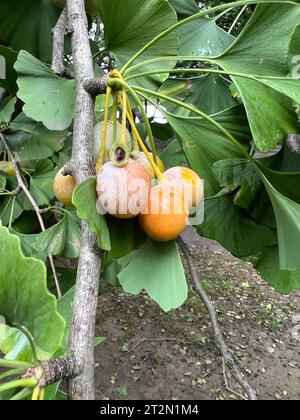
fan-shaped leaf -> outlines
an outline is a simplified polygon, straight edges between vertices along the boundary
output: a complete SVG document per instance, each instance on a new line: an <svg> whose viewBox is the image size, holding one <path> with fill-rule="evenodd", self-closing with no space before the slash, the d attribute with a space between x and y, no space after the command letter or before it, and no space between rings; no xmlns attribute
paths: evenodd
<svg viewBox="0 0 300 420"><path fill-rule="evenodd" d="M68 128L72 121L74 113L75 93L75 81L61 78L54 74L47 66L25 51L20 51L15 67L19 75L18 82L19 90L17 96L25 102L23 110L26 115L36 121L41 122L50 130L58 131L62 131Z"/></svg>
<svg viewBox="0 0 300 420"><path fill-rule="evenodd" d="M7 323L11 325L15 323L23 326L30 332L34 339L38 350L38 356L42 359L51 357L61 345L66 326L64 321L57 312L55 297L48 292L46 282L46 268L42 261L31 258L24 257L21 251L19 238L9 233L8 229L0 226L0 314L5 318Z"/></svg>
<svg viewBox="0 0 300 420"><path fill-rule="evenodd" d="M163 310L167 312L173 309L180 307L186 300L188 290L184 271L175 242L161 243L148 239L146 243L137 251L133 251L132 253L120 260L120 264L124 269L119 273L118 278L120 283L126 292L134 294L138 294L143 290L147 291L153 300L157 302ZM124 264L125 260L127 265Z"/></svg>
<svg viewBox="0 0 300 420"><path fill-rule="evenodd" d="M120 7L120 0L94 0L97 6L104 24L106 36L106 48L113 53L116 58L119 69L136 53L156 36L177 22L176 14L167 1L161 0L130 0L126 0L126 7ZM178 52L178 46L177 35L173 32L156 44L142 55L135 63L163 56L163 55L176 56ZM144 86L158 87L160 79L142 78L136 80ZM167 62L143 66L143 71L150 71L160 68L169 68L172 63Z"/></svg>
<svg viewBox="0 0 300 420"><path fill-rule="evenodd" d="M99 247L104 250L110 251L111 247L109 233L104 215L100 214L97 210L97 199L98 201L96 190L96 178L91 178L86 181L82 183L78 186L74 192L73 197L73 203L77 209L77 213L80 218L85 220L88 224L91 231L97 234L98 242Z"/></svg>

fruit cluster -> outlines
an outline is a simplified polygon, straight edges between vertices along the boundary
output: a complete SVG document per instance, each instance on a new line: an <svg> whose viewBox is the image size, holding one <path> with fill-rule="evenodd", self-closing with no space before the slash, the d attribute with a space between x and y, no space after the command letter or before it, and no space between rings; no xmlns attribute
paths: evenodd
<svg viewBox="0 0 300 420"><path fill-rule="evenodd" d="M104 121L99 123L94 127L93 156L95 162L97 175L97 192L101 211L119 218L127 219L139 216L139 223L148 236L157 241L169 241L177 238L185 228L188 222L190 208L196 208L203 197L203 183L197 174L189 168L183 167L174 167L166 171L162 162L156 155L155 149L151 154L147 149L142 140L135 125L131 107L124 88L121 95L108 88L106 100L106 109ZM76 186L75 178L60 171L57 175L54 182L54 191L58 200L68 206L72 205L72 194ZM114 105L109 116L109 99L111 94L114 98ZM121 124L118 120L118 111L120 105L122 111ZM126 127L129 122L132 130L132 136Z"/></svg>

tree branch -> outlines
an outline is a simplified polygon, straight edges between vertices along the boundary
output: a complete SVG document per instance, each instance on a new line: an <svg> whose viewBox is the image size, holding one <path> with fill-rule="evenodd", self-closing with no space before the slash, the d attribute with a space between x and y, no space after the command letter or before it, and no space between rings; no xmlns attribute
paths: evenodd
<svg viewBox="0 0 300 420"><path fill-rule="evenodd" d="M72 71L65 66L64 61L64 43L65 35L67 30L68 22L68 17L67 8L65 7L62 12L58 21L56 25L52 31L53 37L53 42L52 61L51 68L53 72L61 76L64 76L70 78L74 78Z"/></svg>
<svg viewBox="0 0 300 420"><path fill-rule="evenodd" d="M23 190L25 194L33 208L37 216L42 232L46 230L44 222L39 208L23 180L20 170L19 165L14 156L7 142L4 134L0 132L0 137L5 147L9 157L14 167L19 187ZM59 298L62 296L61 290L55 267L53 256L49 252L48 257L51 267L57 291L57 294Z"/></svg>
<svg viewBox="0 0 300 420"><path fill-rule="evenodd" d="M22 377L22 379L33 378L38 378L38 386L41 388L45 388L50 385L63 380L75 377L79 374L79 368L77 364L76 359L72 356L66 356L57 358L47 361L42 362L37 366L28 369Z"/></svg>
<svg viewBox="0 0 300 420"><path fill-rule="evenodd" d="M101 33L101 26L102 22L100 16L96 16L96 25L94 41L97 43L99 42L99 38Z"/></svg>
<svg viewBox="0 0 300 420"><path fill-rule="evenodd" d="M82 246L78 264L76 288L73 310L73 318L70 337L70 348L76 359L80 369L80 374L75 378L69 381L69 398L73 400L94 400L94 349L93 342L95 331L95 324L101 264L100 252L98 248L96 235L89 232L87 223L82 220ZM94 102L92 96L86 92L83 86L84 81L94 77L93 70L93 63L88 34L88 25L85 10L84 0L67 0L68 20L72 33L72 45L76 84L76 102L74 124L72 160L74 164L74 174L78 185L95 174L92 155L92 138L94 115Z"/></svg>
<svg viewBox="0 0 300 420"><path fill-rule="evenodd" d="M226 366L229 368L237 382L243 389L247 394L250 400L257 400L256 394L250 385L245 379L239 367L233 357L224 339L218 323L216 310L205 291L202 285L197 272L194 265L193 260L185 243L181 237L177 241L186 259L194 285L195 290L200 297L208 311L211 321L213 331L219 348L223 358Z"/></svg>

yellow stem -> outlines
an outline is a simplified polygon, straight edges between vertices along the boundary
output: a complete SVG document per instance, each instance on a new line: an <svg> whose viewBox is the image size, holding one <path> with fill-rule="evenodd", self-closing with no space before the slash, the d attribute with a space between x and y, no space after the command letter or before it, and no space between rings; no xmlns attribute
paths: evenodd
<svg viewBox="0 0 300 420"><path fill-rule="evenodd" d="M32 401L38 401L40 397L40 393L41 391L39 387L40 386L38 386L34 388L32 395Z"/></svg>
<svg viewBox="0 0 300 420"><path fill-rule="evenodd" d="M138 153L139 151L139 145L135 134L133 133L134 140L133 143L133 152ZM134 120L133 113L130 102L128 96L127 97L127 109L131 118Z"/></svg>
<svg viewBox="0 0 300 420"><path fill-rule="evenodd" d="M133 119L127 110L127 117L130 124L133 132L136 137L139 144L141 148L148 160L158 180L163 180L164 178L162 173L158 167L155 163L151 155L148 151L136 127Z"/></svg>
<svg viewBox="0 0 300 420"><path fill-rule="evenodd" d="M106 146L107 131L109 118L109 101L112 89L109 87L107 87L106 98L105 112L104 123L102 138L101 147L98 159L96 165L96 172L99 172L103 165L104 161Z"/></svg>
<svg viewBox="0 0 300 420"><path fill-rule="evenodd" d="M122 108L123 112L122 117L122 121L121 138L121 143L126 145L126 134L127 112L127 97L126 90L123 86L123 93Z"/></svg>
<svg viewBox="0 0 300 420"><path fill-rule="evenodd" d="M45 390L43 387L40 392L39 400L42 401L46 400L45 399Z"/></svg>

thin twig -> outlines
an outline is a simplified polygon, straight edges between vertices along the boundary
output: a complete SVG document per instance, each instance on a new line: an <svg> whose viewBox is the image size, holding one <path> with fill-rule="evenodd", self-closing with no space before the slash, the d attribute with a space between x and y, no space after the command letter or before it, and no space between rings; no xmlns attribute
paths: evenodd
<svg viewBox="0 0 300 420"><path fill-rule="evenodd" d="M227 391L243 400L248 400L243 395L233 390L229 387L226 371L226 364L224 358L225 357L222 357L223 373L224 380L225 386Z"/></svg>
<svg viewBox="0 0 300 420"><path fill-rule="evenodd" d="M144 338L141 340L129 350L128 349L128 353L129 353L133 352L136 348L145 342L149 342L156 341L154 342L172 341L179 342L182 344L188 345L193 344L176 338L151 338Z"/></svg>
<svg viewBox="0 0 300 420"><path fill-rule="evenodd" d="M242 387L249 397L250 400L257 400L256 394L250 385L245 379L239 367L233 357L224 339L217 319L217 315L216 310L205 291L202 285L197 272L194 265L193 259L185 243L181 237L177 241L186 259L194 285L195 290L200 297L208 311L210 318L214 335L220 351L224 359L225 363L228 367L232 373L238 384Z"/></svg>
<svg viewBox="0 0 300 420"><path fill-rule="evenodd" d="M56 25L52 31L53 37L53 42L52 61L51 68L53 72L61 76L65 76L69 78L74 78L73 73L65 66L64 61L64 41L67 29L68 23L68 17L67 8L65 7L62 12L58 21Z"/></svg>
<svg viewBox="0 0 300 420"><path fill-rule="evenodd" d="M18 162L17 162L13 153L10 147L7 142L4 134L0 132L0 137L7 151L9 157L14 167L19 187L23 190L25 194L33 208L37 216L42 232L45 232L46 228L38 206L24 182L20 171ZM58 297L60 298L62 295L60 286L56 271L54 262L52 254L48 253L48 258L50 263L54 278Z"/></svg>
<svg viewBox="0 0 300 420"><path fill-rule="evenodd" d="M95 36L94 40L97 44L99 41L99 40L101 32L101 26L102 22L100 16L97 16L96 19L96 25Z"/></svg>

